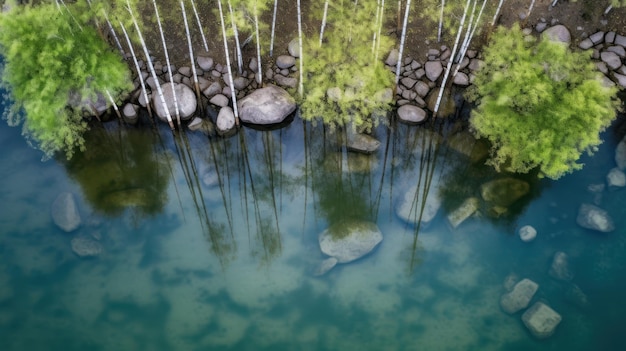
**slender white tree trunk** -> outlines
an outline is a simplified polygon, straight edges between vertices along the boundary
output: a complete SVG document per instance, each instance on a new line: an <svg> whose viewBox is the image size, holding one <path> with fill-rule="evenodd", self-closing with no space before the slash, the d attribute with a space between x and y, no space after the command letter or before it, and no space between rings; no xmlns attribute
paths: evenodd
<svg viewBox="0 0 626 351"><path fill-rule="evenodd" d="M241 76L243 69L242 70L243 65L243 61L242 56L241 47L238 34L237 26L235 22L234 14L230 0L227 0L228 9L230 14L231 24L233 31L235 41L236 49L237 62L238 68L238 72Z"/></svg>
<svg viewBox="0 0 626 351"><path fill-rule="evenodd" d="M273 57L273 53L274 41L275 33L276 21L278 0L274 0L273 14L272 18L271 33L270 45L270 49L269 54L270 52L270 57Z"/></svg>
<svg viewBox="0 0 626 351"><path fill-rule="evenodd" d="M613 6L614 5L610 5L605 9L604 14L605 15L606 15L612 10Z"/></svg>
<svg viewBox="0 0 626 351"><path fill-rule="evenodd" d="M485 7L487 2L487 0L483 0L483 3L479 12L478 17L475 24L472 29L469 38L469 40L465 42L461 48L459 57L461 58L458 62L463 59L475 34L477 28L479 24ZM457 65L454 72L453 77L455 77L460 69L460 65Z"/></svg>
<svg viewBox="0 0 626 351"><path fill-rule="evenodd" d="M218 8L220 16L220 21L222 30L222 34L224 46L224 50L227 64L229 85L231 93L231 97L233 105L233 110L236 124L238 127L239 123L238 106L237 107L236 93L233 80L232 68L229 51L224 18L224 15L222 7L222 0L218 0Z"/></svg>
<svg viewBox="0 0 626 351"><path fill-rule="evenodd" d="M108 98L111 103L113 108L116 113L116 114L121 121L122 117L122 116L117 106L117 105L110 92L108 89L105 89L105 92Z"/></svg>
<svg viewBox="0 0 626 351"><path fill-rule="evenodd" d="M303 41L301 14L301 0L297 0L297 15L299 46L299 81L298 92L301 98L303 98L304 91L303 86Z"/></svg>
<svg viewBox="0 0 626 351"><path fill-rule="evenodd" d="M183 16L188 45L188 49L189 53L193 79L194 83L194 87L197 95L199 105L201 105L199 84L197 74L194 55L191 38L185 9L184 2L181 0L180 3Z"/></svg>
<svg viewBox="0 0 626 351"><path fill-rule="evenodd" d="M476 6L478 0L472 0L472 5L473 3L472 9L469 20L467 29L465 33L465 36L461 43L461 50L459 50L459 54L463 51L462 49L465 45L465 44L469 39L470 34L474 23L474 18ZM459 60L463 57L460 57L460 55L455 56L452 56L451 59L455 59L455 63L460 61Z"/></svg>
<svg viewBox="0 0 626 351"><path fill-rule="evenodd" d="M381 15L380 13L381 9L381 0L377 0L377 6L376 10L375 21L374 32L372 36L372 54L375 54L377 39L378 30L380 17ZM321 46L321 41L320 44Z"/></svg>
<svg viewBox="0 0 626 351"><path fill-rule="evenodd" d="M449 59L446 70L444 75L436 102L433 113L434 116L438 116L437 115L443 95L451 68L454 59ZM472 0L467 0L462 18L459 27L451 55L450 57L453 58L456 54L456 50L457 50L460 38L462 32L469 8L470 2Z"/></svg>
<svg viewBox="0 0 626 351"><path fill-rule="evenodd" d="M162 106L166 115L166 118L171 129L175 130L171 115L166 102L157 76L148 50L136 20L131 10L129 4L128 8L135 28L139 37L144 53L146 60L148 66L155 83L157 89L157 93L162 104ZM149 101L146 102L149 103Z"/></svg>
<svg viewBox="0 0 626 351"><path fill-rule="evenodd" d="M551 4L551 7L553 7L557 4L558 0L554 0Z"/></svg>
<svg viewBox="0 0 626 351"><path fill-rule="evenodd" d="M399 82L400 72L402 65L402 57L405 43L407 26L411 3L411 0L407 0L404 18L403 21L401 38L398 59L396 66L396 71L395 84L397 85Z"/></svg>
<svg viewBox="0 0 626 351"><path fill-rule="evenodd" d="M103 11L109 30L111 33L114 39L114 41L120 52L124 58L125 60L125 52L113 27L106 12Z"/></svg>
<svg viewBox="0 0 626 351"><path fill-rule="evenodd" d="M491 26L492 28L495 24L497 20L497 18L500 12L502 6L504 2L504 0L500 0L495 13L494 14L493 18L491 22Z"/></svg>
<svg viewBox="0 0 626 351"><path fill-rule="evenodd" d="M324 32L326 24L327 18L328 8L329 4L329 0L326 0L324 6L324 8L322 20L320 31L319 46L321 47L322 45Z"/></svg>
<svg viewBox="0 0 626 351"><path fill-rule="evenodd" d="M254 11L255 31L256 40L257 58L257 71L256 80L259 85L262 84L263 78L262 74L261 53L260 42L259 29L259 25L258 10L256 0L255 1L253 11Z"/></svg>
<svg viewBox="0 0 626 351"><path fill-rule="evenodd" d="M191 0L192 7L195 17L202 39L204 48L207 53L209 51L207 42L201 22L196 8L195 1Z"/></svg>
<svg viewBox="0 0 626 351"><path fill-rule="evenodd" d="M384 16L385 0L381 0L381 13L380 17L379 22L377 37L378 38L376 47L375 52L375 62L378 61L380 50L381 37L382 33L382 29L384 22Z"/></svg>
<svg viewBox="0 0 626 351"><path fill-rule="evenodd" d="M173 78L170 62L169 55L160 18L157 5L155 0L153 0L153 4L158 25L161 39L168 69L169 80L172 85L172 88L174 83ZM180 115L177 97L176 90L172 89L173 97L175 109L175 114L178 127L180 128L181 124Z"/></svg>
<svg viewBox="0 0 626 351"><path fill-rule="evenodd" d="M124 35L132 57L137 73L141 88L141 91L145 101L146 101L146 107L148 110L150 116L152 119L152 111L150 106L150 102L148 96L147 91L140 66L131 41L124 26L121 21L119 23Z"/></svg>
<svg viewBox="0 0 626 351"><path fill-rule="evenodd" d="M534 7L535 3L536 0L531 0L531 2L528 10L526 15L526 19L524 20L527 20L531 13Z"/></svg>
<svg viewBox="0 0 626 351"><path fill-rule="evenodd" d="M439 23L438 28L438 32L437 41L440 42L441 40L442 28L443 24L444 10L445 4L445 0L441 0L441 6Z"/></svg>

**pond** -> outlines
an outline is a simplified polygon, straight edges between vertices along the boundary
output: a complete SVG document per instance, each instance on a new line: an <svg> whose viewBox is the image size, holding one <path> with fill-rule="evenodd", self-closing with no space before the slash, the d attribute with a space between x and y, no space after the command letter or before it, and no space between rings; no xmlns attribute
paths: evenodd
<svg viewBox="0 0 626 351"><path fill-rule="evenodd" d="M28 147L17 129L0 122L3 150L0 156L2 207L0 214L0 350L543 350L621 350L626 305L622 301L626 286L625 189L589 191L589 185L605 185L607 172L615 166L614 151L619 138L616 127L602 134L605 141L595 156L584 158L585 168L556 182L512 175L530 185L530 191L505 210L481 202L479 212L453 228L446 217L465 197L480 196L480 184L502 176L456 150L478 150L465 142L456 125L443 125L435 135L427 127L396 124L374 130L382 145L374 155L354 154L339 146L341 135L296 119L282 129L262 131L245 128L231 138L208 138L200 133L174 137L164 126L121 127L112 121L90 134L87 151L71 162L59 160L40 161L40 153ZM371 253L354 262L338 265L324 275L314 276L315 269L326 256L319 250L318 235L331 225L348 219L375 222L384 239ZM531 302L542 301L563 317L553 336L543 340L535 339L521 321L522 311L509 315L499 306L506 278L531 278L539 287ZM80 227L68 234L53 223L50 207L60 193L73 193L81 219ZM609 233L594 232L576 225L579 204L596 202L614 218L616 230ZM397 215L399 204L406 195L416 200L412 208L420 209L425 188L429 197L440 197L443 204L431 222L416 227L416 210L407 222ZM561 281L548 274L555 252L567 253L574 279ZM75 237L97 242L102 251L97 257L80 257L71 250ZM522 242L516 232L524 225L532 225L539 233L533 242Z"/></svg>

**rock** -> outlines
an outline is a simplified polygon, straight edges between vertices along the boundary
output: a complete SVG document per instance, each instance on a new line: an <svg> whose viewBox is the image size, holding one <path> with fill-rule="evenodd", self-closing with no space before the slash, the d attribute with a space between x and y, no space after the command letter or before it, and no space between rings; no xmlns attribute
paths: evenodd
<svg viewBox="0 0 626 351"><path fill-rule="evenodd" d="M145 81L146 85L147 83L151 90L152 91L156 93L157 91L157 89L155 81L153 77L151 76L149 76ZM159 77L158 81L161 86L162 89L164 83Z"/></svg>
<svg viewBox="0 0 626 351"><path fill-rule="evenodd" d="M269 85L266 87L256 90L239 101L239 115L242 122L256 124L274 124L282 122L288 116L296 110L296 104L294 98L290 96L288 92L281 88L273 85Z"/></svg>
<svg viewBox="0 0 626 351"><path fill-rule="evenodd" d="M580 308L584 308L588 306L588 299L587 295L583 292L579 286L575 284L570 284L567 288L565 292L565 299L569 302Z"/></svg>
<svg viewBox="0 0 626 351"><path fill-rule="evenodd" d="M419 214L420 210L418 205L421 205L423 201L423 193L418 188L416 184L404 192L396 206L396 213L399 218L410 224L416 224L420 221ZM438 194L438 190L434 188L429 191L421 218L422 225L428 225L434 218L437 214L442 204L441 200Z"/></svg>
<svg viewBox="0 0 626 351"><path fill-rule="evenodd" d="M370 252L384 239L379 229L374 223L358 221L347 221L335 224L320 234L318 238L321 251L325 254L336 259L338 263L347 263L358 259L364 256Z"/></svg>
<svg viewBox="0 0 626 351"><path fill-rule="evenodd" d="M350 151L358 152L366 154L371 154L375 152L380 146L380 141L369 135L358 133L348 131L346 147Z"/></svg>
<svg viewBox="0 0 626 351"><path fill-rule="evenodd" d="M596 68L602 73L606 75L609 71L605 62L599 61L600 62L595 62Z"/></svg>
<svg viewBox="0 0 626 351"><path fill-rule="evenodd" d="M507 292L511 292L512 291L519 280L519 277L514 273L510 273L505 279L503 283L504 288Z"/></svg>
<svg viewBox="0 0 626 351"><path fill-rule="evenodd" d="M471 132L467 130L462 131L454 134L448 138L448 147L460 154L465 156L470 159L474 163L483 160L487 156L489 151L487 145L483 141L477 140Z"/></svg>
<svg viewBox="0 0 626 351"><path fill-rule="evenodd" d="M460 86L469 86L469 84L470 84L468 75L462 72L458 72L456 76L454 78L453 83Z"/></svg>
<svg viewBox="0 0 626 351"><path fill-rule="evenodd" d="M626 175L623 171L618 168L612 168L607 175L607 183L609 187L614 189L617 188L621 188L625 186L626 186Z"/></svg>
<svg viewBox="0 0 626 351"><path fill-rule="evenodd" d="M229 101L230 101L227 97L222 94L218 94L214 96L209 100L209 103L213 104L213 105L221 107L225 107L229 105Z"/></svg>
<svg viewBox="0 0 626 351"><path fill-rule="evenodd" d="M525 278L518 282L509 293L503 294L500 300L500 306L506 313L513 314L527 307L539 287L537 283L529 279Z"/></svg>
<svg viewBox="0 0 626 351"><path fill-rule="evenodd" d="M214 60L210 57L206 56L198 56L196 60L196 61L198 65L202 70L207 72L212 70L214 64Z"/></svg>
<svg viewBox="0 0 626 351"><path fill-rule="evenodd" d="M609 31L611 32L607 32L605 36L605 43L610 44L614 43L615 38L616 34L614 31Z"/></svg>
<svg viewBox="0 0 626 351"><path fill-rule="evenodd" d="M395 48L391 50L384 63L390 66L396 66L399 58L399 53L398 49L395 49Z"/></svg>
<svg viewBox="0 0 626 351"><path fill-rule="evenodd" d="M479 206L479 199L475 197L472 197L467 199L456 209L448 214L447 218L452 227L456 228L463 222L471 216L478 210Z"/></svg>
<svg viewBox="0 0 626 351"><path fill-rule="evenodd" d="M576 221L578 225L582 226L584 228L602 232L610 232L615 229L613 220L606 211L594 205L588 204L582 204L579 209Z"/></svg>
<svg viewBox="0 0 626 351"><path fill-rule="evenodd" d="M547 38L552 41L565 43L569 45L571 41L571 35L568 29L563 25L556 25L549 28L544 31L541 35Z"/></svg>
<svg viewBox="0 0 626 351"><path fill-rule="evenodd" d="M182 120L190 119L195 112L197 107L197 102L196 97L192 89L185 85L174 83L166 83L161 86L167 108L173 120L175 119L176 113L176 107L174 103L174 91L175 89L179 113ZM156 93L152 97L152 104L157 115L162 121L167 121L166 112L160 97Z"/></svg>
<svg viewBox="0 0 626 351"><path fill-rule="evenodd" d="M613 42L614 43L623 47L626 48L626 36L624 36L617 34L616 36L615 34L615 38Z"/></svg>
<svg viewBox="0 0 626 351"><path fill-rule="evenodd" d="M529 242L535 239L537 234L537 232L535 228L529 225L526 225L520 228L518 233L520 238L523 242Z"/></svg>
<svg viewBox="0 0 626 351"><path fill-rule="evenodd" d="M418 124L422 123L426 120L427 116L426 112L423 109L413 105L404 105L397 109L397 114L400 121L409 124Z"/></svg>
<svg viewBox="0 0 626 351"><path fill-rule="evenodd" d="M297 86L298 82L297 78L291 77L286 77L280 74L278 74L274 76L274 78L275 82L279 85L283 87L290 88L294 88Z"/></svg>
<svg viewBox="0 0 626 351"><path fill-rule="evenodd" d="M276 66L280 68L281 69L288 69L295 65L296 61L295 57L288 55L281 55L276 58Z"/></svg>
<svg viewBox="0 0 626 351"><path fill-rule="evenodd" d="M122 111L123 118L125 122L130 124L134 124L137 122L138 118L138 114L139 106L134 104L128 103L126 103L123 108Z"/></svg>
<svg viewBox="0 0 626 351"><path fill-rule="evenodd" d="M607 64L607 66L613 70L617 69L622 65L620 57L614 52L608 51L603 51L601 54L601 60Z"/></svg>
<svg viewBox="0 0 626 351"><path fill-rule="evenodd" d="M440 61L428 61L425 65L425 72L428 79L434 82L435 81L439 78L443 71L443 68Z"/></svg>
<svg viewBox="0 0 626 351"><path fill-rule="evenodd" d="M327 89L326 96L329 101L338 101L342 98L343 94L342 90L338 87L332 87Z"/></svg>
<svg viewBox="0 0 626 351"><path fill-rule="evenodd" d="M414 87L417 81L415 79L408 77L406 77L401 79L401 84L408 89L410 89Z"/></svg>
<svg viewBox="0 0 626 351"><path fill-rule="evenodd" d="M591 39L588 38L583 40L579 43L579 48L584 49L582 50L587 50L593 47L594 44L593 43L591 40Z"/></svg>
<svg viewBox="0 0 626 351"><path fill-rule="evenodd" d="M497 179L484 184L481 187L481 195L484 200L498 206L507 207L528 193L530 187L528 183L524 181L509 177Z"/></svg>
<svg viewBox="0 0 626 351"><path fill-rule="evenodd" d="M101 254L103 250L102 245L97 241L91 238L82 236L80 237L76 237L71 240L71 246L74 253L81 257L92 257L97 256Z"/></svg>
<svg viewBox="0 0 626 351"><path fill-rule="evenodd" d="M220 83L218 82L213 82L202 92L205 97L209 98L209 99L218 94L222 92L222 87Z"/></svg>
<svg viewBox="0 0 626 351"><path fill-rule="evenodd" d="M595 45L602 43L604 40L605 32L603 31L599 31L589 36L589 38L593 43Z"/></svg>
<svg viewBox="0 0 626 351"><path fill-rule="evenodd" d="M232 107L226 106L221 108L218 114L216 122L216 128L219 135L227 135L234 131L236 126L234 113Z"/></svg>
<svg viewBox="0 0 626 351"><path fill-rule="evenodd" d="M185 66L178 68L178 73L186 77L190 77L192 76L192 72L191 67Z"/></svg>
<svg viewBox="0 0 626 351"><path fill-rule="evenodd" d="M623 137L623 138L618 144L616 148L615 155L615 159L617 166L620 170L625 170L626 168L626 136Z"/></svg>
<svg viewBox="0 0 626 351"><path fill-rule="evenodd" d="M626 56L626 50L624 47L620 46L611 46L609 47L605 50L609 52L613 52L616 54L621 58L625 58Z"/></svg>
<svg viewBox="0 0 626 351"><path fill-rule="evenodd" d="M243 77L238 77L233 80L233 84L236 90L239 91L243 90L248 87L249 81L247 78Z"/></svg>
<svg viewBox="0 0 626 351"><path fill-rule="evenodd" d="M291 40L288 45L288 49L289 55L294 56L292 57L299 58L300 56L300 52L299 39L297 38L295 38Z"/></svg>
<svg viewBox="0 0 626 351"><path fill-rule="evenodd" d="M552 262L548 274L555 279L565 281L569 281L573 279L574 275L570 267L569 257L566 253L559 251L554 254Z"/></svg>
<svg viewBox="0 0 626 351"><path fill-rule="evenodd" d="M474 58L475 59L471 59L469 64L468 67L471 71L476 71L480 69L484 64L484 61Z"/></svg>
<svg viewBox="0 0 626 351"><path fill-rule="evenodd" d="M66 232L72 232L80 226L81 222L81 218L73 194L68 192L64 192L59 194L52 204L51 211L52 219L57 226Z"/></svg>
<svg viewBox="0 0 626 351"><path fill-rule="evenodd" d="M194 117L191 122L187 125L187 128L192 131L200 131L206 134L210 134L212 130L212 126L210 122L202 118L198 117Z"/></svg>
<svg viewBox="0 0 626 351"><path fill-rule="evenodd" d="M613 77L617 80L617 84L623 88L626 89L626 75L619 74L615 73Z"/></svg>
<svg viewBox="0 0 626 351"><path fill-rule="evenodd" d="M547 23L545 22L540 22L535 26L535 30L539 33L543 32L546 28L547 27Z"/></svg>
<svg viewBox="0 0 626 351"><path fill-rule="evenodd" d="M430 88L427 83L426 83L422 81L418 81L414 86L414 90L416 91L419 96L423 98L423 97L427 96L430 91Z"/></svg>
<svg viewBox="0 0 626 351"><path fill-rule="evenodd" d="M536 302L533 306L526 311L522 316L522 320L524 324L536 338L543 339L551 336L562 319L562 317L558 313L548 306L541 302Z"/></svg>

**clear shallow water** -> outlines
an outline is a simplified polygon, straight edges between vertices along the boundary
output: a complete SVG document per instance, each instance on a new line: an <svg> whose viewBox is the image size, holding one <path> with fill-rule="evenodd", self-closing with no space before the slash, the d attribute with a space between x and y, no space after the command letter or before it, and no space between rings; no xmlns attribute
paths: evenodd
<svg viewBox="0 0 626 351"><path fill-rule="evenodd" d="M597 156L586 159L586 168L559 181L534 181L530 194L506 218L473 217L454 230L447 224L444 208L429 226L417 232L394 214L396 201L420 178L420 128L397 125L386 146L387 132L380 128L381 152L371 157L350 156L335 146L335 136L296 121L284 129L266 132L245 129L245 134L211 144L202 135L189 136L194 165L190 164L183 141L178 146L169 132L162 130L158 139L146 128L121 133L111 124L92 141L107 152L92 153L70 165L63 161L40 162L39 152L28 148L16 129L0 125L3 150L0 154L2 209L0 216L0 350L494 350L620 350L626 307L622 302L626 269L624 190L602 193L601 205L615 218L617 231L607 234L589 232L574 224L578 204L594 200L586 189L589 184L602 183L613 162L613 152L617 139L610 130ZM385 238L371 255L353 263L338 266L320 278L311 274L323 257L318 248L317 235L331 223L350 217L376 221ZM509 316L498 307L504 279L510 273L536 281L541 286L534 300L544 300L564 317L554 336L541 342L532 338L521 322L520 314ZM474 174L492 177L491 173L443 149L437 161L432 188L459 188L458 194L475 191ZM75 233L64 233L51 222L50 205L63 190L76 194L83 223ZM555 251L568 252L576 275L571 284L553 280L547 272ZM70 240L75 236L99 236L105 251L97 258L81 259L71 251ZM535 226L540 234L533 243L522 243L514 232L525 223ZM587 295L588 303L582 307L567 296L574 283ZM468 181L463 185L438 176L455 172ZM185 169L200 177L185 177ZM136 204L124 210L119 204ZM356 171L364 166L372 172Z"/></svg>

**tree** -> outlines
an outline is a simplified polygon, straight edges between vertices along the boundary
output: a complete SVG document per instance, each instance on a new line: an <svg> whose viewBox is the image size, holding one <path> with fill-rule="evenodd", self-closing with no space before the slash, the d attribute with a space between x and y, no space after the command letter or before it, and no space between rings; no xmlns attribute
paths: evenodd
<svg viewBox="0 0 626 351"><path fill-rule="evenodd" d="M471 128L476 136L486 138L492 143L490 164L497 169L524 173L538 167L541 175L554 179L583 167L578 161L583 152L592 153L602 141L599 135L614 118L618 104L615 98L616 88L606 86L587 53L571 52L566 45L543 38L539 41L523 35L518 26L511 29L500 28L495 32L488 47L484 51L484 66L478 72L473 86L467 96L478 104L470 119Z"/></svg>
<svg viewBox="0 0 626 351"><path fill-rule="evenodd" d="M5 66L3 74L3 84L7 85L16 103L13 108L23 111L7 122L12 125L23 124L23 135L34 140L41 150L49 156L58 151L64 151L69 159L77 148L84 149L83 133L89 128L87 122L83 117L83 109L87 109L108 91L114 96L118 97L132 88L128 68L85 18L93 18L69 6L60 10L52 3L36 5L15 6L9 11L0 15L0 50L5 58Z"/></svg>

